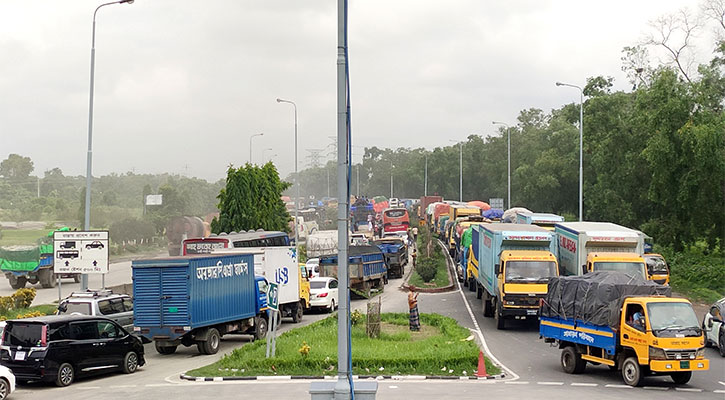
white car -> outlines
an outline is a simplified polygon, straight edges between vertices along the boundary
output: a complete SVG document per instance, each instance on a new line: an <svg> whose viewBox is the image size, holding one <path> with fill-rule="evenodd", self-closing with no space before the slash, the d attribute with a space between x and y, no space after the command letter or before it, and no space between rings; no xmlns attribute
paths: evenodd
<svg viewBox="0 0 725 400"><path fill-rule="evenodd" d="M310 306L316 308L323 308L332 313L336 308L338 304L338 283L337 279L330 277L318 277L310 279Z"/></svg>
<svg viewBox="0 0 725 400"><path fill-rule="evenodd" d="M3 400L9 397L11 393L15 391L16 382L15 377L11 370L4 366L0 366L0 400Z"/></svg>
<svg viewBox="0 0 725 400"><path fill-rule="evenodd" d="M712 346L718 349L721 356L725 357L725 325L723 322L723 318L725 318L725 297L713 304L709 312L704 316L703 323L703 329L705 333L705 346Z"/></svg>
<svg viewBox="0 0 725 400"><path fill-rule="evenodd" d="M311 258L309 259L308 259L305 265L308 272L308 277L311 278L315 278L319 277L320 273L319 264L319 258Z"/></svg>

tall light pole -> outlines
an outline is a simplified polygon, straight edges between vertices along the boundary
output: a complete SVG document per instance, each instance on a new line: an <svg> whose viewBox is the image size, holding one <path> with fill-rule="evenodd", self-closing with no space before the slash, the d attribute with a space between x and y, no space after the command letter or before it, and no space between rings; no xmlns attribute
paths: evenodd
<svg viewBox="0 0 725 400"><path fill-rule="evenodd" d="M85 204L84 229L86 231L90 230L91 185L92 171L92 141L93 119L94 93L95 59L95 42L96 16L99 9L105 6L114 4L133 3L134 0L120 0L99 5L95 10L93 15L92 32L92 46L91 51L90 74L89 114L88 121L88 138L87 163ZM88 274L81 274L80 288L84 292L88 287Z"/></svg>
<svg viewBox="0 0 725 400"><path fill-rule="evenodd" d="M272 148L266 148L262 150L262 160L261 164L264 164L266 159L265 156L265 152L273 150Z"/></svg>
<svg viewBox="0 0 725 400"><path fill-rule="evenodd" d="M580 112L579 131L580 135L579 148L579 217L579 221L583 221L583 89L576 85L559 82L556 82L556 86L565 86L574 88L579 89L580 93Z"/></svg>
<svg viewBox="0 0 725 400"><path fill-rule="evenodd" d="M392 162L391 161L391 166L390 185L390 199L394 198L393 197L393 182L394 184L393 176L394 166Z"/></svg>
<svg viewBox="0 0 725 400"><path fill-rule="evenodd" d="M265 134L263 133L257 133L259 134L254 134L250 136L249 141L249 163L251 166L252 162L252 139L255 137L262 136Z"/></svg>
<svg viewBox="0 0 725 400"><path fill-rule="evenodd" d="M356 168L357 182L357 196L360 197L360 181L359 168L360 164L357 164Z"/></svg>
<svg viewBox="0 0 725 400"><path fill-rule="evenodd" d="M427 196L428 170L428 156L426 153L425 158L425 166L424 185L424 196Z"/></svg>
<svg viewBox="0 0 725 400"><path fill-rule="evenodd" d="M459 201L462 202L462 141L457 141L452 139L448 139L452 142L455 142L459 144L459 151L460 149L459 156Z"/></svg>
<svg viewBox="0 0 725 400"><path fill-rule="evenodd" d="M507 180L508 208L512 208L511 201L511 165L510 161L511 153L511 144L510 127L507 123L494 121L493 120L492 124L497 125L502 125L506 127L507 135Z"/></svg>
<svg viewBox="0 0 725 400"><path fill-rule="evenodd" d="M272 159L278 156L278 154L274 154L270 156L267 160L268 162L271 161L272 161Z"/></svg>
<svg viewBox="0 0 725 400"><path fill-rule="evenodd" d="M298 230L299 232L298 220L299 216L298 215L299 204L298 204L300 196L299 189L298 164L298 156L297 125L298 127L297 118L297 107L295 102L278 98L275 100L279 103L287 103L292 105L294 109L294 151L295 155L294 160L295 167L294 170L295 174L294 176L296 189L295 210L295 219L294 223L295 229L295 242L296 256L299 257L299 251Z"/></svg>

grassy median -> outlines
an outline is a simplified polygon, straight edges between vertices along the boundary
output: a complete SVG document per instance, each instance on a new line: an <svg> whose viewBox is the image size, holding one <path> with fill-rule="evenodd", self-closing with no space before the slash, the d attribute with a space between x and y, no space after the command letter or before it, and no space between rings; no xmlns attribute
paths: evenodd
<svg viewBox="0 0 725 400"><path fill-rule="evenodd" d="M421 314L422 329L418 332L409 332L408 327L408 315L403 313L383 313L380 338L368 338L363 320L352 327L352 351L353 375L419 375L456 376L473 375L477 367L479 350L469 331L456 323L453 319L435 314ZM277 339L276 358L265 358L266 342L262 340L239 348L210 365L186 373L192 376L247 376L270 375L320 376L337 374L337 318L333 316L306 326L286 332ZM486 367L489 375L501 372L486 359Z"/></svg>

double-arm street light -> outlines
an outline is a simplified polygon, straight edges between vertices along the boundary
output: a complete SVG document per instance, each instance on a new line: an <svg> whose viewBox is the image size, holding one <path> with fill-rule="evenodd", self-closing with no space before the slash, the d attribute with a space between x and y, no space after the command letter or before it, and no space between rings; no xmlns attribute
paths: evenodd
<svg viewBox="0 0 725 400"><path fill-rule="evenodd" d="M462 202L462 145L463 141L457 141L452 139L448 139L452 142L455 142L459 144L459 151L460 149L459 156L459 201Z"/></svg>
<svg viewBox="0 0 725 400"><path fill-rule="evenodd" d="M580 102L579 139L580 139L579 146L579 221L583 221L583 91L581 87L576 85L559 82L556 82L556 86L565 86L574 88L579 89L580 93Z"/></svg>
<svg viewBox="0 0 725 400"><path fill-rule="evenodd" d="M93 119L94 93L95 57L95 42L96 16L99 9L105 6L116 4L121 4L126 3L131 4L135 0L120 0L99 5L95 10L93 15L91 59L90 66L90 83L89 106L88 129L87 169L86 176L85 210L84 221L84 230L89 231L90 229L91 186L92 166L92 141ZM81 290L86 290L88 287L88 274L81 274Z"/></svg>
<svg viewBox="0 0 725 400"><path fill-rule="evenodd" d="M257 133L259 134L254 134L250 136L249 141L249 164L252 164L252 139L255 137L262 136L265 134L263 133Z"/></svg>
<svg viewBox="0 0 725 400"><path fill-rule="evenodd" d="M265 154L265 152L273 150L272 148L266 148L262 150L262 157L261 164L264 164L266 159Z"/></svg>
<svg viewBox="0 0 725 400"><path fill-rule="evenodd" d="M507 142L508 140L507 149L507 180L508 208L512 208L511 201L511 165L510 161L511 153L511 146L510 127L507 123L494 121L493 120L492 124L497 125L502 125L506 127L507 133Z"/></svg>
<svg viewBox="0 0 725 400"><path fill-rule="evenodd" d="M294 223L295 229L295 240L296 256L299 257L299 248L298 233L299 229L298 222L298 212L299 204L298 204L300 196L299 189L298 164L298 160L297 121L297 107L295 102L278 98L275 100L279 103L287 103L292 105L294 109L294 175L296 191L295 208L295 219Z"/></svg>

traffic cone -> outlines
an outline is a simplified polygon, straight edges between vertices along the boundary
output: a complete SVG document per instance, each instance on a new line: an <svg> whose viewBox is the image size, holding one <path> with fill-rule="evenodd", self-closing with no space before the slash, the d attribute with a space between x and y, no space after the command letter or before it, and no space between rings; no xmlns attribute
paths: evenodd
<svg viewBox="0 0 725 400"><path fill-rule="evenodd" d="M486 371L485 362L484 357L482 351L479 351L478 363L478 367L475 376L480 378L481 377L487 377L488 375Z"/></svg>

